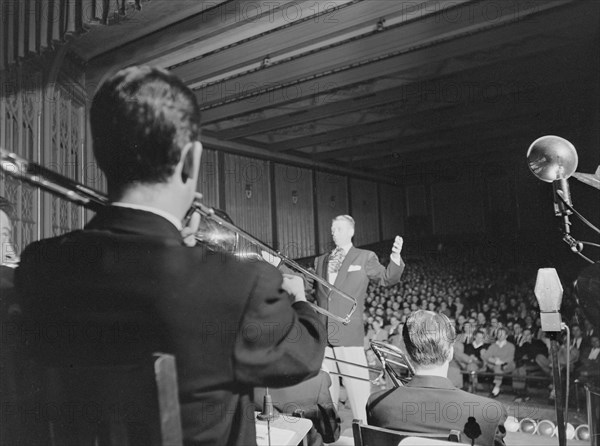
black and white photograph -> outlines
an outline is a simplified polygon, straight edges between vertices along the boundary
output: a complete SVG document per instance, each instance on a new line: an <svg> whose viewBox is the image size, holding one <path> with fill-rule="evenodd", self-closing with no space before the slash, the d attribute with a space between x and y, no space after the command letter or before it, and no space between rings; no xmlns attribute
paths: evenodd
<svg viewBox="0 0 600 446"><path fill-rule="evenodd" d="M461 444L484 446L600 446L600 0L0 0L0 446L427 446Z"/></svg>

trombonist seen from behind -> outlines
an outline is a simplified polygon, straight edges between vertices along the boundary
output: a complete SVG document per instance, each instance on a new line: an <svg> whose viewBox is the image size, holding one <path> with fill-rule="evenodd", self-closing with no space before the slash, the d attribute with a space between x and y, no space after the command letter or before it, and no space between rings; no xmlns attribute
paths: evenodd
<svg viewBox="0 0 600 446"><path fill-rule="evenodd" d="M197 185L201 153L199 107L193 93L178 79L164 70L143 66L123 69L104 82L94 97L90 113L94 155L107 180L111 204L98 212L83 230L31 244L24 252L15 280L23 305L23 313L39 327L70 327L61 337L31 339L29 343L38 361L59 366L69 364L117 364L141 361L157 350L175 355L176 361L184 439L185 445L253 445L256 441L254 413L251 398L254 386L290 386L318 373L323 357L325 330L316 313L305 300L302 279L285 277L268 263L242 262L222 253L212 254L202 246L188 247L183 241L195 228L182 228L182 220L192 203Z"/></svg>

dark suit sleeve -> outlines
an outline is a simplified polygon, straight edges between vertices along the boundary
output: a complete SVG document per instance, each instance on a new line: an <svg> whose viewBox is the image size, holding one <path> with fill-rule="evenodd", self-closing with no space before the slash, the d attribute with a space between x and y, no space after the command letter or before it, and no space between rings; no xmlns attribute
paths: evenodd
<svg viewBox="0 0 600 446"><path fill-rule="evenodd" d="M390 286L399 282L404 268L404 263L401 258L398 266L391 259L387 268L380 264L376 254L373 252L369 252L365 268L365 272L371 281L376 281L379 285L386 286Z"/></svg>
<svg viewBox="0 0 600 446"><path fill-rule="evenodd" d="M235 378L242 383L257 386L268 386L279 387L292 385L317 374L323 360L326 337L326 331L317 314L307 302L292 303L291 297L281 288L282 280L281 274L273 267L264 263L255 264L257 273L238 333L234 350L234 360Z"/></svg>

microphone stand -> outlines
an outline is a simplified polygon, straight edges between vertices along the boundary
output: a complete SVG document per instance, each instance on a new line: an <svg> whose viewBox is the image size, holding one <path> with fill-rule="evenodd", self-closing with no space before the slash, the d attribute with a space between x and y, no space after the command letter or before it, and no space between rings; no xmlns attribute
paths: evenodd
<svg viewBox="0 0 600 446"><path fill-rule="evenodd" d="M263 400L263 411L257 415L257 418L262 421L267 421L267 431L268 445L271 446L271 440L270 423L274 418L274 413L272 399L267 386L266 386L265 390L265 394Z"/></svg>
<svg viewBox="0 0 600 446"><path fill-rule="evenodd" d="M548 332L551 342L551 350L553 374L553 379L555 394L555 409L557 416L557 427L559 443L559 446L566 446L566 428L564 416L564 407L562 403L562 386L559 367L558 356L558 334L561 332Z"/></svg>

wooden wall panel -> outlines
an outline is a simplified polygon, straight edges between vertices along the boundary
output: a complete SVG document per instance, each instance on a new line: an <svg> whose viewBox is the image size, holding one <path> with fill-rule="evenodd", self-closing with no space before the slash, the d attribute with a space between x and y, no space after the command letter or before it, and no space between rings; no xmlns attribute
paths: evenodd
<svg viewBox="0 0 600 446"><path fill-rule="evenodd" d="M38 161L34 156L40 129L38 116L41 111L41 73L32 72L25 65L0 72L1 95L0 100L0 145L21 156ZM39 193L37 189L11 177L1 173L0 178L0 195L8 199L14 207L14 212L12 216L13 230L13 240L17 253L34 240L39 239L40 224L39 211Z"/></svg>
<svg viewBox="0 0 600 446"><path fill-rule="evenodd" d="M371 181L351 179L350 183L351 203L351 214L355 221L356 225L354 239L353 241L355 246L360 246L380 241L378 206L378 197L377 184Z"/></svg>
<svg viewBox="0 0 600 446"><path fill-rule="evenodd" d="M209 149L203 149L202 153L197 190L203 195L202 201L205 205L218 208L222 207L219 201L219 170L217 152Z"/></svg>
<svg viewBox="0 0 600 446"><path fill-rule="evenodd" d="M225 154L223 172L225 189L224 194L224 203L220 204L233 220L235 224L262 241L269 245L273 245L269 162L231 154Z"/></svg>
<svg viewBox="0 0 600 446"><path fill-rule="evenodd" d="M405 196L404 191L401 187L385 184L380 185L380 209L382 232L382 236L384 240L392 239L397 235L402 235L404 232L404 218L406 214L405 209Z"/></svg>
<svg viewBox="0 0 600 446"><path fill-rule="evenodd" d="M316 198L318 237L317 253L320 254L333 249L333 243L331 237L331 221L335 216L349 213L348 200L347 177L318 171L316 173Z"/></svg>
<svg viewBox="0 0 600 446"><path fill-rule="evenodd" d="M316 254L315 235L312 174L311 170L288 165L276 164L274 168L275 190L275 207L277 226L277 249L283 254L291 259L306 257Z"/></svg>
<svg viewBox="0 0 600 446"><path fill-rule="evenodd" d="M431 186L433 218L433 232L440 235L453 234L479 233L485 231L484 218L484 184L480 184L475 182L459 182L455 183L442 183L436 184Z"/></svg>
<svg viewBox="0 0 600 446"><path fill-rule="evenodd" d="M39 60L28 61L0 72L0 145L27 159L41 164L53 171L77 181L86 181L89 185L88 171L84 161L83 150L85 134L85 111L81 69L65 57L62 68L69 65L72 77L58 76L55 94L50 94L44 89L43 78L49 67ZM13 237L17 249L22 249L34 240L83 227L83 208L4 175L0 175L0 194L8 199L15 207L13 219L14 230Z"/></svg>

